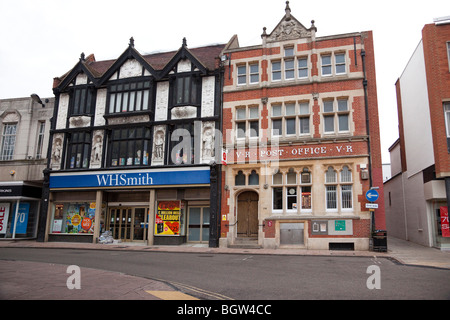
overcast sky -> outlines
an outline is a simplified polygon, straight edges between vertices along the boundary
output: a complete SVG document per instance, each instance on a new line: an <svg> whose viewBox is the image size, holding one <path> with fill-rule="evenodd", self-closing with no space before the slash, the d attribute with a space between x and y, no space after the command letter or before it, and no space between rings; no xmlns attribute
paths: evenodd
<svg viewBox="0 0 450 320"><path fill-rule="evenodd" d="M162 1L140 0L0 0L0 99L24 97L36 92L41 98L53 96L52 90L53 78L64 74L77 63L82 52L87 55L94 53L97 61L117 58L127 48L131 35L135 40L135 48L142 54L158 51L176 50L181 46L183 37L187 38L188 48L217 43L226 43L234 34L238 35L241 46L261 44L261 36L264 26L269 34L285 14L285 0L168 0ZM373 30L374 39L383 162L388 163L390 159L387 150L398 137L398 127L395 85L421 38L421 31L424 25L430 23L437 17L450 16L450 0L409 1L391 0L366 1L354 0L322 0L318 1L290 0L291 14L307 28L311 27L311 20L315 20L318 37L346 33Z"/></svg>

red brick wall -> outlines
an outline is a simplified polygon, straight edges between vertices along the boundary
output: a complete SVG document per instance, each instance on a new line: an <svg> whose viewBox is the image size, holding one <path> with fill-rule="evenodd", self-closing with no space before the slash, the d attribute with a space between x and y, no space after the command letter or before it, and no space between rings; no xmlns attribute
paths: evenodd
<svg viewBox="0 0 450 320"><path fill-rule="evenodd" d="M450 24L440 25L429 24L424 26L422 33L427 81L429 103L435 162L436 174L440 177L450 176L450 157L447 149L446 132L443 108L443 101L450 101L450 81L449 62L447 52L447 42L450 41Z"/></svg>

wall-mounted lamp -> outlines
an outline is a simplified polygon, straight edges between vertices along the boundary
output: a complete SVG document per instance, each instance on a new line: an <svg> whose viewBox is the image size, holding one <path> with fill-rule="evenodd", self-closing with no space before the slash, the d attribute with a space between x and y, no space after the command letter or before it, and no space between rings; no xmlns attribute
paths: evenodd
<svg viewBox="0 0 450 320"><path fill-rule="evenodd" d="M42 107L45 107L45 105L37 94L33 93L32 95L31 93L31 97L33 101L37 103L42 105ZM45 103L48 103L49 101L49 99L45 99Z"/></svg>

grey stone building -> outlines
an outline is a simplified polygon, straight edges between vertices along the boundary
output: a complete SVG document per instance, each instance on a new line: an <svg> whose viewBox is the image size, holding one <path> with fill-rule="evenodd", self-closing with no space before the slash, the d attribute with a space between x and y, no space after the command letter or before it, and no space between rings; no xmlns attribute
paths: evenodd
<svg viewBox="0 0 450 320"><path fill-rule="evenodd" d="M44 178L43 171L46 167L50 125L51 117L53 116L54 98L41 99L33 93L32 97L5 99L0 100L0 239L17 238L35 238L37 234L38 219L40 211L42 188Z"/></svg>

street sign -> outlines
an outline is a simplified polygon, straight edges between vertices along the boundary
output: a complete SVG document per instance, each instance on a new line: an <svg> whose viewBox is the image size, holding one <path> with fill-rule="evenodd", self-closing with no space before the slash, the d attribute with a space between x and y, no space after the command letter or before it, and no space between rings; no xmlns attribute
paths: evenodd
<svg viewBox="0 0 450 320"><path fill-rule="evenodd" d="M366 203L365 206L367 209L378 209L378 204L372 203Z"/></svg>
<svg viewBox="0 0 450 320"><path fill-rule="evenodd" d="M376 202L379 197L379 195L377 191L373 189L371 189L366 192L366 199L371 202Z"/></svg>

